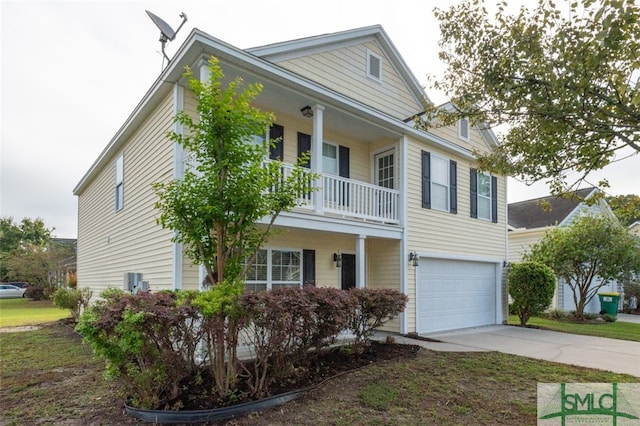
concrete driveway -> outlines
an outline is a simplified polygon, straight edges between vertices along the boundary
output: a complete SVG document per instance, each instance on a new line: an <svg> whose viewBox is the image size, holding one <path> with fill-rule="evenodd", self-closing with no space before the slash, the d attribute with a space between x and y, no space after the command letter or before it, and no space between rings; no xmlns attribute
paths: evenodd
<svg viewBox="0 0 640 426"><path fill-rule="evenodd" d="M567 364L629 374L640 377L640 342L636 342L580 335L513 326L495 325L434 334L423 336L440 342L428 342L410 339L412 344L418 344L432 350L441 351L495 351Z"/></svg>

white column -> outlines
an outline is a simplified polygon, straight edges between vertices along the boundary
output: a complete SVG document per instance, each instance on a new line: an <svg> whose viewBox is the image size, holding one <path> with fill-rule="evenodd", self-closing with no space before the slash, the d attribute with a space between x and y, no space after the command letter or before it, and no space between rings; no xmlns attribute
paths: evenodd
<svg viewBox="0 0 640 426"><path fill-rule="evenodd" d="M314 113L313 118L313 130L311 146L311 157L310 161L312 170L317 173L322 173L322 156L323 134L323 115L324 107L320 105L315 105L313 108ZM322 215L323 209L324 191L322 177L320 177L315 184L318 189L313 194L314 212Z"/></svg>
<svg viewBox="0 0 640 426"><path fill-rule="evenodd" d="M400 182L399 183L400 194L399 203L399 217L402 228L402 239L400 247L400 291L404 294L408 296L408 276L409 272L408 268L413 268L415 273L416 268L408 266L407 231L407 207L408 203L407 199L408 185L408 138L404 134L399 141L399 156L400 161L397 162L399 169ZM408 312L412 303L408 303L406 308L400 316L400 332L404 334L408 333Z"/></svg>
<svg viewBox="0 0 640 426"><path fill-rule="evenodd" d="M183 289L183 244L174 241L172 249L172 285L173 289ZM184 176L184 155L182 146L174 141L173 154L173 167L174 171L173 175L174 179L182 179ZM184 88L175 82L173 89L173 100L174 105L173 112L174 116L184 108ZM173 129L177 134L183 134L183 126L176 122Z"/></svg>
<svg viewBox="0 0 640 426"><path fill-rule="evenodd" d="M356 243L356 288L364 288L366 283L366 258L365 245L366 235L358 235Z"/></svg>

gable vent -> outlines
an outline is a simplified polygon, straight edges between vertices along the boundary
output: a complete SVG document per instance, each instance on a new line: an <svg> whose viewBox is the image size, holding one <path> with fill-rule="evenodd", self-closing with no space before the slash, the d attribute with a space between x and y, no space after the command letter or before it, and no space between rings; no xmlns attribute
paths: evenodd
<svg viewBox="0 0 640 426"><path fill-rule="evenodd" d="M381 81L382 73L382 58L374 53L368 50L367 55L367 76L377 81Z"/></svg>

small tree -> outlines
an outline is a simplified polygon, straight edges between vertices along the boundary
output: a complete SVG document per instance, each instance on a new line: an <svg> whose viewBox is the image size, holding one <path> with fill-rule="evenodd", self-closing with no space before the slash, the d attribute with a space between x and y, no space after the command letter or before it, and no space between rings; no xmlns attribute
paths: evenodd
<svg viewBox="0 0 640 426"><path fill-rule="evenodd" d="M630 234L627 228L622 227L617 220L612 220L603 216L584 216L575 220L569 227L557 227L547 232L541 240L531 248L531 252L525 256L525 260L534 260L550 266L558 277L562 278L572 290L578 318L584 318L584 309L601 288L612 281L622 281L635 271L640 271L640 240Z"/></svg>
<svg viewBox="0 0 640 426"><path fill-rule="evenodd" d="M525 262L521 263L512 264L509 270L509 293L513 300L512 307L519 317L521 325L525 325L530 317L539 314L549 307L553 297L556 281L556 277L552 269L543 264L535 262Z"/></svg>
<svg viewBox="0 0 640 426"><path fill-rule="evenodd" d="M242 293L244 278L258 251L272 233L272 225L280 213L293 208L304 193L309 190L309 182L316 177L297 166L286 176L281 162L264 162L270 149L267 144L252 144L254 135L263 135L273 120L272 115L250 105L262 89L260 84L245 85L238 77L223 88L221 83L224 75L217 59L213 56L209 61L209 79L203 82L195 78L188 68L185 74L198 102L196 119L183 110L176 115L175 121L184 127L185 133L170 132L169 138L180 144L191 157L192 165L185 172L184 178L155 184L154 188L159 198L156 207L160 213L158 221L163 227L176 231L174 240L183 243L187 254L195 264L202 264L206 268L208 280L214 287L209 294L203 294L196 302L200 304L207 321L228 325L227 329L216 327L218 335L209 337L208 342L214 345L213 374L220 396L226 397L235 376L235 345L239 328L229 315L234 312L238 295ZM267 223L259 223L266 217Z"/></svg>

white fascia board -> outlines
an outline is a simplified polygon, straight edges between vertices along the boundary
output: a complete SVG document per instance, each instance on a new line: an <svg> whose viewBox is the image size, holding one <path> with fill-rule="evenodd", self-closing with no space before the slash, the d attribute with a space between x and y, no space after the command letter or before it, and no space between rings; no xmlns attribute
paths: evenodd
<svg viewBox="0 0 640 426"><path fill-rule="evenodd" d="M583 202L579 202L573 210L568 214L565 217L558 225L559 226L564 226L572 217L578 213L585 207L585 203ZM585 197L585 201L591 197L598 191L596 187Z"/></svg>
<svg viewBox="0 0 640 426"><path fill-rule="evenodd" d="M375 237L401 240L403 233L402 227L395 225L385 225L366 222L350 221L332 217L314 215L310 213L286 212L279 215L273 226L292 228L297 228L318 231L352 235L363 235L367 237ZM269 224L271 217L265 217L258 223Z"/></svg>
<svg viewBox="0 0 640 426"><path fill-rule="evenodd" d="M178 82L182 79L185 65L191 65L204 56L213 54L236 65L249 69L253 72L260 74L328 103L368 116L370 123L395 131L400 135L407 134L419 139L429 140L450 151L456 152L466 158L473 159L471 152L439 137L414 128L408 124L325 87L211 36L194 28L188 38L178 50L171 62L156 80L93 164L74 189L73 193L78 196L93 178L125 140L127 135L137 128L138 124L146 117L145 113L148 109L152 109L161 98L169 94L172 88L172 84Z"/></svg>

